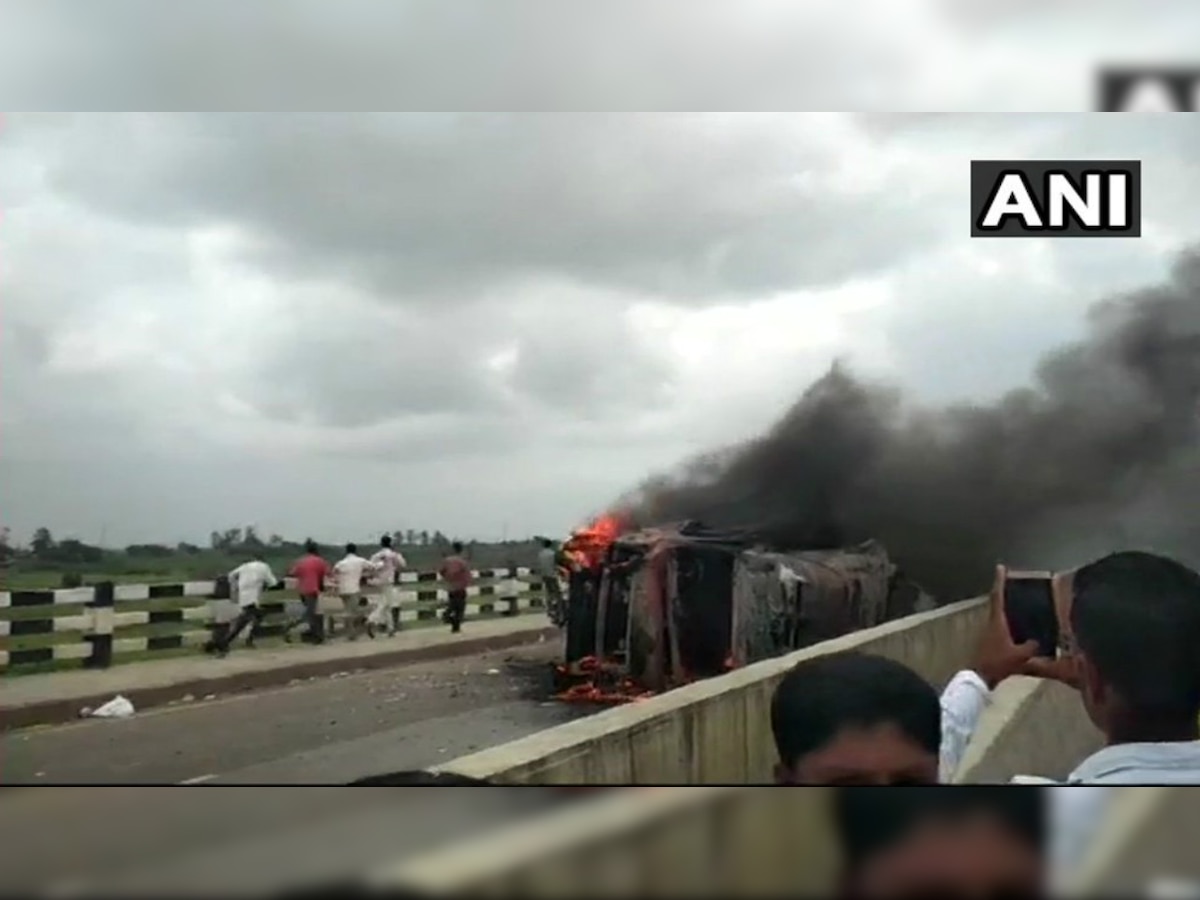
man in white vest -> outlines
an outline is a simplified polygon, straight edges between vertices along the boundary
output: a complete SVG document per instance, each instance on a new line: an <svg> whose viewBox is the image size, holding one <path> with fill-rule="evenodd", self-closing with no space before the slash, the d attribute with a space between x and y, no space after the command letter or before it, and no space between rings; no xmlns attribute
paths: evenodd
<svg viewBox="0 0 1200 900"><path fill-rule="evenodd" d="M376 627L389 626L389 636L394 635L400 626L399 589L396 584L398 573L407 566L405 557L393 548L393 538L389 535L384 535L380 540L381 548L368 560L373 567L373 581L379 588L379 593L367 619L367 632L369 637L374 638Z"/></svg>

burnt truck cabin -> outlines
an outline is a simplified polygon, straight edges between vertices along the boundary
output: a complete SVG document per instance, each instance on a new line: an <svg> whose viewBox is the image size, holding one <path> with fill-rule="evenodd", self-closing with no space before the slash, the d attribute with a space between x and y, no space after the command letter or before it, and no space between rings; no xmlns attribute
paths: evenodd
<svg viewBox="0 0 1200 900"><path fill-rule="evenodd" d="M570 584L565 659L568 671L586 658L597 657L643 687L658 691L697 679L715 676L737 667L915 612L923 594L896 571L883 548L875 542L838 550L786 550L766 548L749 533L711 530L693 522L625 534L611 545L600 567L574 574Z"/></svg>

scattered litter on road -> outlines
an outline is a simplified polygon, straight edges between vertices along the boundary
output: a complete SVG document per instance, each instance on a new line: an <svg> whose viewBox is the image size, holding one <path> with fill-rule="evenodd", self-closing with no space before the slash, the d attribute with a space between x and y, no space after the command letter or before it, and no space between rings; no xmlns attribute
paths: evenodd
<svg viewBox="0 0 1200 900"><path fill-rule="evenodd" d="M132 716L135 711L133 704L122 695L118 695L94 710L87 709L81 710L81 717L108 718L126 718Z"/></svg>
<svg viewBox="0 0 1200 900"><path fill-rule="evenodd" d="M193 702L195 699L194 695L190 694L186 694L180 701L186 703Z"/></svg>
<svg viewBox="0 0 1200 900"><path fill-rule="evenodd" d="M203 699L206 701L209 701L217 699L217 694L206 694Z"/></svg>
<svg viewBox="0 0 1200 900"><path fill-rule="evenodd" d="M496 675L501 674L500 669L492 668L487 670L487 675Z"/></svg>

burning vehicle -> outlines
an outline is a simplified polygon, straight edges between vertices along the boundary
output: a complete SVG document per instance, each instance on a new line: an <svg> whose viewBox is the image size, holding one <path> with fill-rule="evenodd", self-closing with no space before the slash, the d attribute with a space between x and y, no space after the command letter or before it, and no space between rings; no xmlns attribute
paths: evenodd
<svg viewBox="0 0 1200 900"><path fill-rule="evenodd" d="M563 547L569 583L565 613L565 660L558 668L561 699L594 702L623 702L652 694L932 607L932 600L898 571L881 545L872 541L850 548L829 550L789 549L767 546L753 532L719 531L691 521L623 533L617 517L606 517L572 536Z"/></svg>

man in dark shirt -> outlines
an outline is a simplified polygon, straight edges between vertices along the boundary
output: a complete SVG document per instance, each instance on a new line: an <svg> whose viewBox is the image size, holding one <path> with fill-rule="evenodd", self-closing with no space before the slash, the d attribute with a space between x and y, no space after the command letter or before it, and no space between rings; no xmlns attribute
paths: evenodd
<svg viewBox="0 0 1200 900"><path fill-rule="evenodd" d="M448 593L448 604L446 614L446 620L451 627L451 633L459 633L464 619L467 591L473 579L470 565L462 558L463 548L462 542L453 542L452 553L444 559L439 569L439 574L446 586Z"/></svg>

